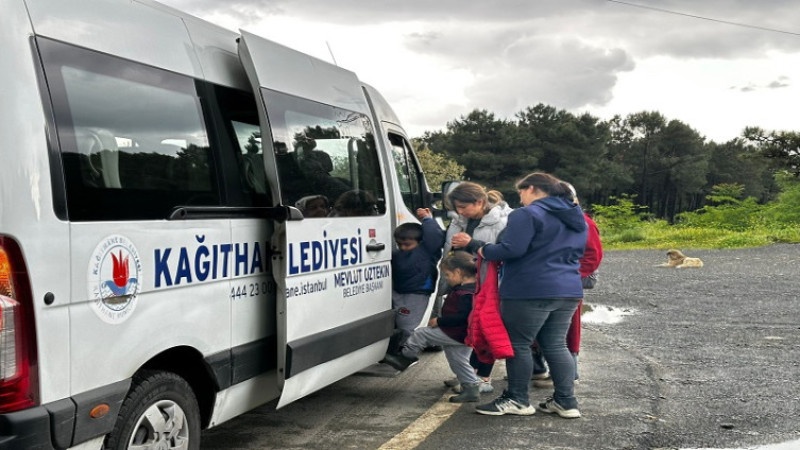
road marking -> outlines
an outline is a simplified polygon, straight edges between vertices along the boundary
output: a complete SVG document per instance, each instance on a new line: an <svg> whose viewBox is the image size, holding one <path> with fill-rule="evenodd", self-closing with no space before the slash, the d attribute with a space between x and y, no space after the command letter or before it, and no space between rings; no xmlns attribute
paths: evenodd
<svg viewBox="0 0 800 450"><path fill-rule="evenodd" d="M415 448L437 429L458 410L462 403L454 403L449 401L449 397L454 394L448 392L441 397L434 405L402 431L391 439L382 445L378 450L407 450Z"/></svg>

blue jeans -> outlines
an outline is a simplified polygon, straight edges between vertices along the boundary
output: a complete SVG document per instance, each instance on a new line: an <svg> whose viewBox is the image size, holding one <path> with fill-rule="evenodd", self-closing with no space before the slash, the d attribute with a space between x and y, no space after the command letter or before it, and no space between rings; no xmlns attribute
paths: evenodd
<svg viewBox="0 0 800 450"><path fill-rule="evenodd" d="M566 335L573 315L578 305L578 299L501 299L501 314L513 348L515 356L506 360L508 379L507 395L520 404L529 405L529 384L533 367L533 360L530 347L535 339L537 340L549 367L555 390L553 397L559 405L566 409L577 408L577 400L574 395L574 384L575 368L574 361L566 345Z"/></svg>
<svg viewBox="0 0 800 450"><path fill-rule="evenodd" d="M533 375L547 373L548 369L543 355L541 351L538 347L532 347L531 350L533 361ZM575 380L579 380L578 365L578 353L571 353L572 355L575 367Z"/></svg>

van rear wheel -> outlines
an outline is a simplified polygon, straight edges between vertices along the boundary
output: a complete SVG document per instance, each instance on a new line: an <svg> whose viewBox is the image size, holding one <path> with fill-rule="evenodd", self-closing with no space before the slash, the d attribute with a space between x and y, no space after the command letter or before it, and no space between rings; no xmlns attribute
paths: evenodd
<svg viewBox="0 0 800 450"><path fill-rule="evenodd" d="M146 371L135 377L131 389L122 405L114 430L107 438L104 448L117 450L128 449L199 449L200 431L200 415L198 403L190 386L183 378L171 372L153 371Z"/></svg>

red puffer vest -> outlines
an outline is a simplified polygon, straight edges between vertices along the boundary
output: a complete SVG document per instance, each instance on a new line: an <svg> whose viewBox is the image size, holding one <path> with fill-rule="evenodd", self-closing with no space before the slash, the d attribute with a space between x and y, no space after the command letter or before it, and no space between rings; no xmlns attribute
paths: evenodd
<svg viewBox="0 0 800 450"><path fill-rule="evenodd" d="M478 267L482 268L484 263L487 267L485 276L481 279L479 269L479 278L473 300L473 308L469 318L468 334L464 344L472 347L479 360L485 363L491 363L498 359L503 359L513 357L514 353L506 330L500 314L500 299L498 291L498 271L499 263L494 261L484 261L478 257Z"/></svg>

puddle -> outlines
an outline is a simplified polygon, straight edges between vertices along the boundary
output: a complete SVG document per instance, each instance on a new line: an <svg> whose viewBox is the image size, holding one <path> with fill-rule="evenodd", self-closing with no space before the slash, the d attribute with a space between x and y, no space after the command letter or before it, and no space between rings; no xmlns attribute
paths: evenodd
<svg viewBox="0 0 800 450"><path fill-rule="evenodd" d="M604 324L613 324L622 321L624 316L627 316L635 313L635 310L628 308L621 308L603 305L584 303L581 312L581 322L587 323Z"/></svg>
<svg viewBox="0 0 800 450"><path fill-rule="evenodd" d="M785 442L784 443L772 444L760 446L751 446L735 449L722 449L702 448L681 449L684 450L795 450L800 448L800 439L795 441Z"/></svg>

